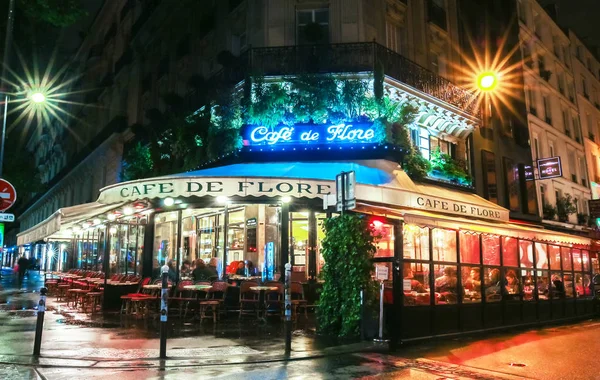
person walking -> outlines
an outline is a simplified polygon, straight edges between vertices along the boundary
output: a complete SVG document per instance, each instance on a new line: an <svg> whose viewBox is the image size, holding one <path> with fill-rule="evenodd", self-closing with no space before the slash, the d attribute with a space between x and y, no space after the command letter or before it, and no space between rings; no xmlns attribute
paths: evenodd
<svg viewBox="0 0 600 380"><path fill-rule="evenodd" d="M24 277L29 266L29 260L23 255L22 255L17 262L18 268L18 284L19 288L21 288L23 284Z"/></svg>

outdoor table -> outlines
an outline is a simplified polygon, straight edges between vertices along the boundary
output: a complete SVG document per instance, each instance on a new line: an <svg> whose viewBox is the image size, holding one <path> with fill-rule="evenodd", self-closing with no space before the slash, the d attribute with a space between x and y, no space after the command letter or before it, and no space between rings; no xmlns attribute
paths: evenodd
<svg viewBox="0 0 600 380"><path fill-rule="evenodd" d="M121 296L131 293L135 292L137 290L138 282L123 283L117 282L112 282L108 281L106 286L104 288L104 295L103 310L108 311L116 311L120 310L122 301L121 300Z"/></svg>
<svg viewBox="0 0 600 380"><path fill-rule="evenodd" d="M198 284L200 285L187 285L183 287L185 290L200 291L206 291L210 289L212 289L212 285L202 285Z"/></svg>
<svg viewBox="0 0 600 380"><path fill-rule="evenodd" d="M145 289L154 290L158 290L162 288L162 285L160 284L147 284L149 285L145 285L141 288Z"/></svg>
<svg viewBox="0 0 600 380"><path fill-rule="evenodd" d="M259 309L258 317L259 321L263 322L267 322L266 321L265 317L266 311L264 308L265 295L266 291L271 291L278 290L278 288L274 286L253 286L248 289L255 291L259 291L259 303L258 307Z"/></svg>

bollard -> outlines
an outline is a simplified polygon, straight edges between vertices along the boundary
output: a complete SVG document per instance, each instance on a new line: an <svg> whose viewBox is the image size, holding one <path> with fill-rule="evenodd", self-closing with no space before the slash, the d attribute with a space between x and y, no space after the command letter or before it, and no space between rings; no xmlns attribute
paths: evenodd
<svg viewBox="0 0 600 380"><path fill-rule="evenodd" d="M360 332L361 340L365 340L364 317L364 292L362 288L360 291Z"/></svg>
<svg viewBox="0 0 600 380"><path fill-rule="evenodd" d="M33 356L40 356L44 318L45 313L46 299L47 290L44 286L40 290L40 299L38 304L37 317L36 330L35 334L34 343Z"/></svg>
<svg viewBox="0 0 600 380"><path fill-rule="evenodd" d="M286 262L285 267L285 283L284 287L285 291L285 355L289 357L291 353L291 345L292 325L291 316L292 312L291 299L291 264Z"/></svg>
<svg viewBox="0 0 600 380"><path fill-rule="evenodd" d="M165 360L166 356L167 329L168 303L168 278L169 268L166 264L162 268L162 290L161 297L160 320L160 358Z"/></svg>
<svg viewBox="0 0 600 380"><path fill-rule="evenodd" d="M388 341L383 339L383 335L384 313L384 296L385 286L383 281L381 281L380 284L380 300L379 321L379 335L378 339L375 339L376 342L386 342Z"/></svg>

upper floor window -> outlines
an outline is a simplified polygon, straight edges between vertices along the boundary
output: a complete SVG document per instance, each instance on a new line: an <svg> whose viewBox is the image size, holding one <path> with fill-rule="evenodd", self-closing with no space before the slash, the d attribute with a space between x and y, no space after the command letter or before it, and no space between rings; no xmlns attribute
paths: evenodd
<svg viewBox="0 0 600 380"><path fill-rule="evenodd" d="M405 36L406 31L402 26L395 22L391 20L386 20L386 45L389 49L401 54L406 43Z"/></svg>
<svg viewBox="0 0 600 380"><path fill-rule="evenodd" d="M329 42L329 9L314 9L310 10L297 10L297 44L325 44Z"/></svg>
<svg viewBox="0 0 600 380"><path fill-rule="evenodd" d="M584 75L581 76L582 89L584 96L589 99L589 95L587 85L587 83Z"/></svg>
<svg viewBox="0 0 600 380"><path fill-rule="evenodd" d="M428 21L438 26L443 29L447 29L446 11L445 4L445 0L428 0Z"/></svg>
<svg viewBox="0 0 600 380"><path fill-rule="evenodd" d="M488 151L482 150L482 165L484 185L484 197L492 202L498 203L497 184L497 179L495 163L495 157L494 153Z"/></svg>

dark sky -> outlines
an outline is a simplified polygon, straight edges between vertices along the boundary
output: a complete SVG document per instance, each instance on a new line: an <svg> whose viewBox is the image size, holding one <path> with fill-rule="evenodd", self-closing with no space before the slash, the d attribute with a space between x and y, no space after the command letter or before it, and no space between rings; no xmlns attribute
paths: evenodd
<svg viewBox="0 0 600 380"><path fill-rule="evenodd" d="M572 29L587 46L592 49L596 48L594 52L598 58L600 55L598 49L600 46L600 0L544 0L539 2L544 5L551 3L555 3L557 7L558 17L559 24L563 27Z"/></svg>

